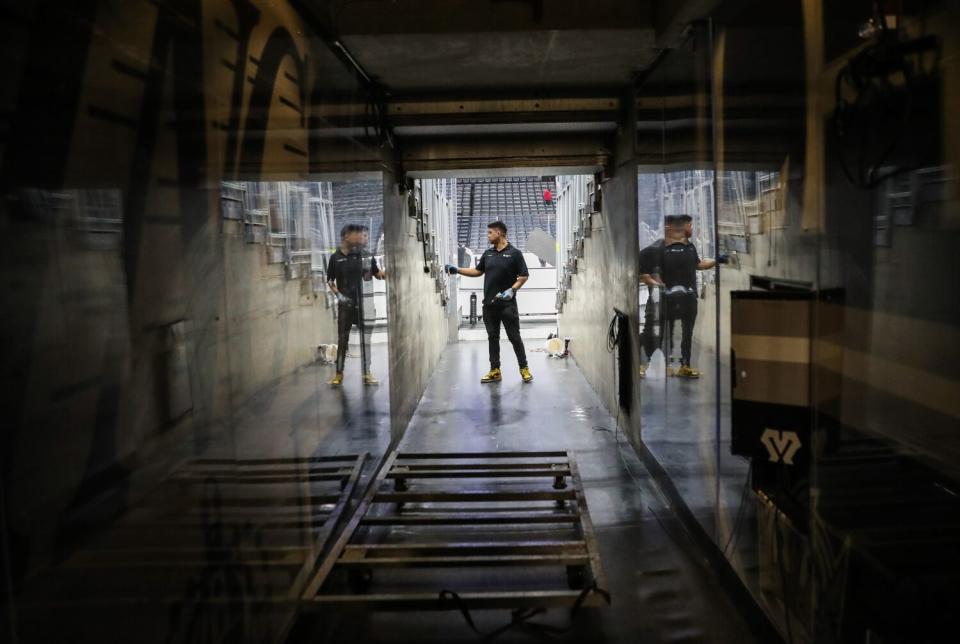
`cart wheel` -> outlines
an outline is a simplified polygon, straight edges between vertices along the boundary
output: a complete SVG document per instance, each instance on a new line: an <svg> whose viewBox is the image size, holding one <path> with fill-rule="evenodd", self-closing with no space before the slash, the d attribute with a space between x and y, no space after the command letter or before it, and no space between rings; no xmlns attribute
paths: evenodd
<svg viewBox="0 0 960 644"><path fill-rule="evenodd" d="M364 594L369 591L373 578L373 571L369 568L351 568L348 573L348 585L351 591L355 594Z"/></svg>
<svg viewBox="0 0 960 644"><path fill-rule="evenodd" d="M567 566L566 570L567 574L567 581L568 587L572 590L580 590L585 586L586 580L585 572L583 566Z"/></svg>

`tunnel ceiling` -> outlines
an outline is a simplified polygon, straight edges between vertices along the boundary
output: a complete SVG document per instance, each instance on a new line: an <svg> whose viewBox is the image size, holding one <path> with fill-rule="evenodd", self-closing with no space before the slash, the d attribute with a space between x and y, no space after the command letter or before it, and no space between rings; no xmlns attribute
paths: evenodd
<svg viewBox="0 0 960 644"><path fill-rule="evenodd" d="M511 90L574 89L618 86L629 82L630 74L649 65L656 55L653 30L631 30L590 31L586 30L494 33L423 34L414 36L393 34L343 36L348 48L376 78L398 93L461 92Z"/></svg>
<svg viewBox="0 0 960 644"><path fill-rule="evenodd" d="M402 141L407 168L424 171L457 168L572 165L597 168L610 158L609 135L615 129L623 111L620 98L635 76L653 65L659 53L681 41L686 24L709 15L717 0L643 0L632 2L613 0L290 0L317 35L315 46L320 96L316 137L336 154L337 139L362 136L367 133L371 101L384 105L392 130Z"/></svg>

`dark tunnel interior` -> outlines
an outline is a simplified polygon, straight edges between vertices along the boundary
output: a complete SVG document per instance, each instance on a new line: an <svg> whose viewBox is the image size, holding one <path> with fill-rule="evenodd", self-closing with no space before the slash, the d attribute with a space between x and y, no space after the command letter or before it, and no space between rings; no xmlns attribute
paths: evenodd
<svg viewBox="0 0 960 644"><path fill-rule="evenodd" d="M14 643L599 642L917 643L952 641L960 626L960 123L960 3L947 0L131 0L1 0L0 45L7 81L0 86L0 258L3 427L0 450L0 640Z"/></svg>

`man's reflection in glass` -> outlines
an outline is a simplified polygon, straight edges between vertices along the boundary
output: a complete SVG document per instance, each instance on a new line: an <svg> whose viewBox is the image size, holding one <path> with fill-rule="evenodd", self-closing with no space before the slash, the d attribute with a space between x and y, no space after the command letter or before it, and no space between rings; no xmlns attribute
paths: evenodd
<svg viewBox="0 0 960 644"><path fill-rule="evenodd" d="M365 292L372 294L372 288L363 285L374 278L384 279L386 274L377 264L376 259L367 249L369 234L367 227L356 224L347 224L341 230L341 246L329 259L327 271L328 285L338 301L338 344L336 373L329 384L339 387L342 383L351 327L356 325L360 333L360 341L363 382L366 386L379 384L370 369L371 351L370 345L375 315L372 298L365 297Z"/></svg>
<svg viewBox="0 0 960 644"><path fill-rule="evenodd" d="M718 262L726 263L726 255L720 255L717 259L701 258L691 239L693 233L692 216L685 214L665 216L664 221L664 239L658 241L641 251L640 280L649 287L662 289L661 303L664 326L661 342L668 357L672 355L674 328L679 320L681 328L681 365L672 375L687 378L700 378L701 372L691 366L692 341L697 312L698 294L696 272L714 268Z"/></svg>

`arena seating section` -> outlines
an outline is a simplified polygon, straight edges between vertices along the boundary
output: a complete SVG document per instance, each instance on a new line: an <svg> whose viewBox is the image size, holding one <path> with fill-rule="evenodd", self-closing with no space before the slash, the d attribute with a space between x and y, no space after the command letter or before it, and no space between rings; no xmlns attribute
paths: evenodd
<svg viewBox="0 0 960 644"><path fill-rule="evenodd" d="M510 241L519 248L525 249L528 236L536 227L556 236L556 218L555 201L545 202L543 192L546 188L556 195L556 185L553 178L529 177L504 177L499 178L461 179L456 180L457 241L475 251L481 251L487 247L486 227L489 222L499 220L507 224ZM333 201L334 231L337 236L341 228L348 223L360 223L370 226L371 246L374 252L382 253L383 210L382 203L382 184L378 181L333 182Z"/></svg>
<svg viewBox="0 0 960 644"><path fill-rule="evenodd" d="M545 202L543 195L544 189L549 189L555 198L557 188L553 178L545 179L538 177L504 177L500 178L457 179L457 241L476 252L487 248L486 233L488 223L495 220L503 221L508 226L508 235L511 243L521 249L525 249L528 236L536 227L556 236L556 218L555 201Z"/></svg>

